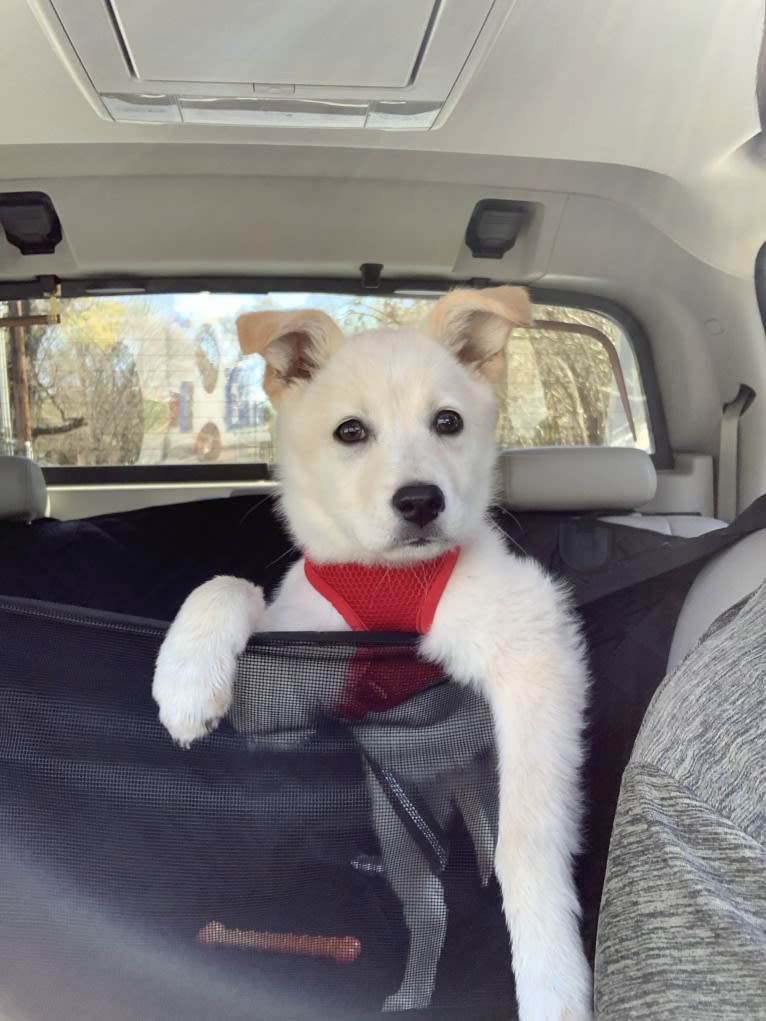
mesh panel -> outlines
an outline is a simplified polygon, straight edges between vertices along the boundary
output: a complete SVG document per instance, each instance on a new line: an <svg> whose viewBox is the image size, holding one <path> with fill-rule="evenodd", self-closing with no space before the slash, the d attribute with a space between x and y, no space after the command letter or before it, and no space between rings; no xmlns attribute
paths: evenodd
<svg viewBox="0 0 766 1021"><path fill-rule="evenodd" d="M164 627L149 621L14 599L0 603L0 790L1 847L0 1004L10 1021L46 1019L367 1017L388 1007L417 1006L407 1017L506 1019L514 1015L510 957L497 886L488 876L496 825L496 775L489 712L480 697L451 683L436 683L386 711L349 719L339 698L351 677L398 691L423 687L422 668L406 635L271 636L253 641L244 657L230 722L186 753L175 748L159 723L150 691L152 670Z"/></svg>

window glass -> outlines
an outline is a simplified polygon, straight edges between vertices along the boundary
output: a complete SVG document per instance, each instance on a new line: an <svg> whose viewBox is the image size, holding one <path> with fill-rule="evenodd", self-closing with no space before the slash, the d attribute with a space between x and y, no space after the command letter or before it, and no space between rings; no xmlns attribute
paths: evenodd
<svg viewBox="0 0 766 1021"><path fill-rule="evenodd" d="M347 333L380 326L413 324L422 321L434 297L352 296L281 292L258 296L201 292L184 294L82 297L58 300L59 325L42 323L0 329L0 453L29 453L43 466L106 466L231 463L271 463L277 459L274 437L274 412L262 389L263 363L259 356L240 354L234 321L241 312L259 309L321 308L337 319ZM653 450L646 401L634 352L621 325L598 312L548 305L535 305L535 327L515 330L508 344L508 393L499 418L498 441L503 448L551 445L618 445ZM50 310L46 301L0 303L0 316L44 316Z"/></svg>
<svg viewBox="0 0 766 1021"><path fill-rule="evenodd" d="M506 403L501 412L498 435L501 447L565 446L586 445L635 447L649 452L653 451L646 399L635 354L624 330L619 324L598 312L557 306L536 305L534 309L535 327L514 330L508 345L508 379Z"/></svg>

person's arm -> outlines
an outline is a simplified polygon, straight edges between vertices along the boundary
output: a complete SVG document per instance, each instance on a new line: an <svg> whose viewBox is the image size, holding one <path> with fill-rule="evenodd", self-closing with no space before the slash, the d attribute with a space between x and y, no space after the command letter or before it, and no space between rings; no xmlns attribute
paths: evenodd
<svg viewBox="0 0 766 1021"><path fill-rule="evenodd" d="M615 823L600 916L595 974L595 1004L598 1021L755 1021L766 1017L766 850L761 842L736 826L678 781L658 768L638 761L626 769Z"/></svg>

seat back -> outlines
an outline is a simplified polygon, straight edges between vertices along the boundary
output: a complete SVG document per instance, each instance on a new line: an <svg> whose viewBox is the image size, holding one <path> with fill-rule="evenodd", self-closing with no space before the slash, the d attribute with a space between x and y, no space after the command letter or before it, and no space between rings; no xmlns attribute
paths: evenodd
<svg viewBox="0 0 766 1021"><path fill-rule="evenodd" d="M13 456L0 456L0 521L19 522L29 522L46 516L48 501L47 488L43 474L39 466L28 458Z"/></svg>
<svg viewBox="0 0 766 1021"><path fill-rule="evenodd" d="M630 448L588 447L543 447L503 451L499 460L505 503L514 510L553 512L606 512L599 515L602 520L674 536L693 537L724 526L726 522L696 513L672 513L644 512L641 508L655 500L658 478L651 458L646 452Z"/></svg>
<svg viewBox="0 0 766 1021"><path fill-rule="evenodd" d="M766 531L761 530L747 536L712 560L700 572L689 590L678 618L668 658L668 670L672 670L697 643L713 622L726 610L752 593L766 579Z"/></svg>

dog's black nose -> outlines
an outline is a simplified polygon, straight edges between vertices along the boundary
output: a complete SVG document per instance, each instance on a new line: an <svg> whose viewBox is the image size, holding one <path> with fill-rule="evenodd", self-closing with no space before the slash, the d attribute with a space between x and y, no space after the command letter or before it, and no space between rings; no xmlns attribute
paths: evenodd
<svg viewBox="0 0 766 1021"><path fill-rule="evenodd" d="M437 517L445 508L444 495L439 487L433 484L418 483L400 487L395 493L392 499L393 505L404 520L416 524L422 528Z"/></svg>

